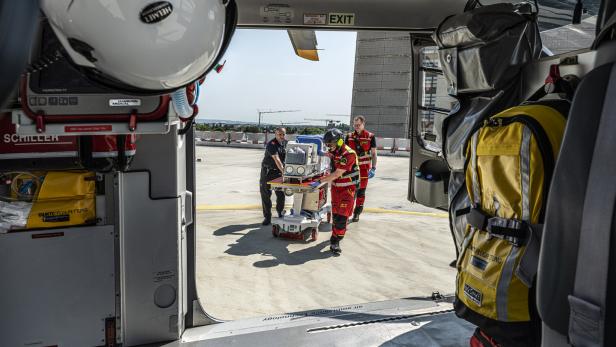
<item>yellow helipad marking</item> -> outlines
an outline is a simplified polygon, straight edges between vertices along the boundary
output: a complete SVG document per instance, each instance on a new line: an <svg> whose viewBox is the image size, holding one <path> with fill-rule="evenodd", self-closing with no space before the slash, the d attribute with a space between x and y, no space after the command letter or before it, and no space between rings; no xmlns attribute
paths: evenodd
<svg viewBox="0 0 616 347"><path fill-rule="evenodd" d="M262 209L261 205L253 204L235 204L231 205L198 205L196 209L199 211L226 211L249 210L260 210ZM394 210L378 208L365 208L364 212L372 213L393 214L411 215L420 216L424 216L440 218L447 218L449 214L443 213L421 212L414 211ZM286 206L286 208L290 208L292 206Z"/></svg>
<svg viewBox="0 0 616 347"><path fill-rule="evenodd" d="M364 210L365 212L374 213L378 213L401 214L410 215L423 216L427 216L441 218L448 218L448 214L446 213L421 212L415 211L394 210L378 208L365 208Z"/></svg>

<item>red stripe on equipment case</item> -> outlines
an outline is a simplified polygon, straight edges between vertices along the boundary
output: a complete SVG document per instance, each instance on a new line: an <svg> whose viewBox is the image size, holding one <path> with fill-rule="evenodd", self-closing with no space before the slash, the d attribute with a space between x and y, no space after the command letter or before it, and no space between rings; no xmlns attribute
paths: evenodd
<svg viewBox="0 0 616 347"><path fill-rule="evenodd" d="M64 236L64 232L54 232L54 233L36 234L31 235L32 239L51 238Z"/></svg>
<svg viewBox="0 0 616 347"><path fill-rule="evenodd" d="M69 133L74 132L99 132L112 131L112 125L89 125L85 126L65 126L65 132Z"/></svg>

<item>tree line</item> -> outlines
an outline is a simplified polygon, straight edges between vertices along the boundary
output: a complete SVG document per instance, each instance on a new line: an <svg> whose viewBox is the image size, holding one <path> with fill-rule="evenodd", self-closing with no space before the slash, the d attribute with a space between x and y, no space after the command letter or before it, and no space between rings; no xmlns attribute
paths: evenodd
<svg viewBox="0 0 616 347"><path fill-rule="evenodd" d="M224 124L220 123L218 124L195 124L195 129L198 131L220 131L224 132L231 131L249 133L275 132L274 131L278 126L263 126L260 128L254 125L244 125ZM309 126L286 126L287 133L292 134L310 135L319 134L323 134L328 129L327 127ZM350 131L350 126L343 124L335 126L343 131Z"/></svg>

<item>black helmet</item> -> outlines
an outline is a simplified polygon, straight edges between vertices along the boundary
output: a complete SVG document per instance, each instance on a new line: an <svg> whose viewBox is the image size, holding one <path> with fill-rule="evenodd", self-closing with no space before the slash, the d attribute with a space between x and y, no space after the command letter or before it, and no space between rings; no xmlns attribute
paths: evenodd
<svg viewBox="0 0 616 347"><path fill-rule="evenodd" d="M325 144L332 143L338 143L338 141L343 139L343 132L336 128L332 128L327 131L324 135L323 140Z"/></svg>

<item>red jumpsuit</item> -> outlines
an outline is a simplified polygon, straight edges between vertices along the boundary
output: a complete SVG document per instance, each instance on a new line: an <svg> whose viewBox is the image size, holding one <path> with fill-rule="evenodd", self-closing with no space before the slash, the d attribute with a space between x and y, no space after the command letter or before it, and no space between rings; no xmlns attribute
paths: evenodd
<svg viewBox="0 0 616 347"><path fill-rule="evenodd" d="M345 143L357 153L360 172L360 186L357 192L355 204L355 213L359 214L362 212L365 200L365 193L368 183L368 173L371 168L371 152L372 148L376 148L376 140L374 134L365 130L360 133L354 131L346 136Z"/></svg>
<svg viewBox="0 0 616 347"><path fill-rule="evenodd" d="M344 237L348 219L353 213L354 201L356 189L359 182L359 171L357 155L350 147L343 145L334 152L329 154L333 168L333 172L339 169L344 169L345 173L339 178L333 181L331 189L332 213L333 224L332 229L332 236L340 240Z"/></svg>

